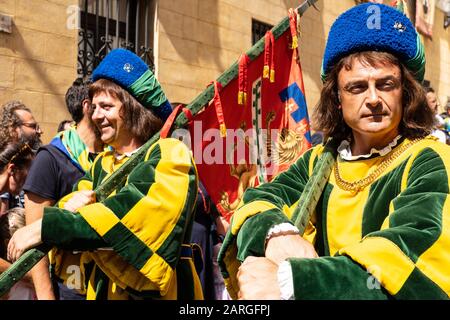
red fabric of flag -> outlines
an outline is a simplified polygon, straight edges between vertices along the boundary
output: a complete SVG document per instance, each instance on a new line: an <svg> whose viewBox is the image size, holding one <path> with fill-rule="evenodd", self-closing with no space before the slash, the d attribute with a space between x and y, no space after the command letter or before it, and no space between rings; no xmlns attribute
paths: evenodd
<svg viewBox="0 0 450 320"><path fill-rule="evenodd" d="M311 146L310 130L301 69L296 48L292 48L295 41L292 34L294 19L290 19L292 25L278 39L272 42L268 36L271 52L259 55L254 61L242 61L241 65L245 65L245 82L243 76L232 81L220 90L216 86L216 96L210 104L221 105L218 117L217 111L212 105L195 116L189 127L192 148L200 179L222 215L229 220L236 209L246 189L271 180L275 176L289 167L305 151ZM263 78L266 56L271 60L269 64L276 76L274 83ZM240 106L236 97L240 91L248 93L246 104ZM221 125L227 129L226 136L221 133Z"/></svg>

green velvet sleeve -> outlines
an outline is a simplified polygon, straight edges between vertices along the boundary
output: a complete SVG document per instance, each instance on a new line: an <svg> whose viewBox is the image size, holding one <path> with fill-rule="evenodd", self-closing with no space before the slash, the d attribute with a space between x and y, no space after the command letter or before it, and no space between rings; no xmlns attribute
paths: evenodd
<svg viewBox="0 0 450 320"><path fill-rule="evenodd" d="M100 237L96 231L91 228L87 222L83 219L81 215L62 209L59 209L55 207L48 207L44 209L44 213L42 221L42 227L41 236L44 243L64 249L75 250L89 250L107 246L106 242Z"/></svg>
<svg viewBox="0 0 450 320"><path fill-rule="evenodd" d="M347 257L343 256L336 256L334 257L323 257L315 259L295 258L288 259L291 265L294 284L294 295L296 300L336 300L340 299L347 300L351 300L355 299L362 300L387 300L390 296L371 274Z"/></svg>
<svg viewBox="0 0 450 320"><path fill-rule="evenodd" d="M272 209L259 214L246 221L241 228L241 230L238 234L237 238L238 254L237 258L242 262L247 256L265 256L265 244L268 231L274 226L286 222L291 223L289 219L278 209Z"/></svg>

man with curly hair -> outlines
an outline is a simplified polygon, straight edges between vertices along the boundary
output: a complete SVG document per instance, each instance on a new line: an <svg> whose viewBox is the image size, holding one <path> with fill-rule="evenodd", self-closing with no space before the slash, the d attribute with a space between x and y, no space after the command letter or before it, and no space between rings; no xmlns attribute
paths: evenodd
<svg viewBox="0 0 450 320"><path fill-rule="evenodd" d="M6 103L1 107L0 116L0 136L5 137L10 140L21 140L27 143L35 152L41 146L42 142L40 138L43 132L39 125L36 121L30 109L20 101L16 100L13 100Z"/></svg>

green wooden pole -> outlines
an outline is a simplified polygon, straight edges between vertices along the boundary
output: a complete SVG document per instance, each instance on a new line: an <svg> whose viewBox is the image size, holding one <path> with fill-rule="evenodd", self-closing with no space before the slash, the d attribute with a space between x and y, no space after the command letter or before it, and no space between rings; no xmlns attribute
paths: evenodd
<svg viewBox="0 0 450 320"><path fill-rule="evenodd" d="M322 194L323 190L326 185L335 162L336 154L336 146L333 140L329 140L324 147L324 151L320 156L306 185L301 195L296 208L292 216L292 221L299 230L302 236L311 217Z"/></svg>
<svg viewBox="0 0 450 320"><path fill-rule="evenodd" d="M26 252L7 270L0 275L0 297L7 293L12 286L16 283L37 263L47 254L50 248L44 245L41 245ZM114 191L116 187L124 182L129 174L144 158L149 148L159 139L160 134L159 132L151 138L123 165L115 172L103 183L94 190L96 194L97 201L101 201L105 199ZM187 107L195 115L214 97L214 90L213 86L209 86L192 101ZM238 73L238 62L237 61L216 79L224 87L237 77ZM264 38L262 38L251 48L246 53L252 62L264 51ZM289 27L289 18L285 17L282 21L271 30L275 39L279 38ZM174 123L174 129L186 127L188 120L182 112L176 119ZM314 6L317 0L307 0L296 9L300 17L310 6Z"/></svg>

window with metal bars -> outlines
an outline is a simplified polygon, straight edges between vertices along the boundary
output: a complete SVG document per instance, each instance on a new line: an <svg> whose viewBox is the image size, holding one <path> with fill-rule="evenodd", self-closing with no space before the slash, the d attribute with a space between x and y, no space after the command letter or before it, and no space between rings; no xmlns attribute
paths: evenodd
<svg viewBox="0 0 450 320"><path fill-rule="evenodd" d="M272 29L273 25L268 24L254 19L252 19L252 45L253 45L259 40L265 36L266 32Z"/></svg>
<svg viewBox="0 0 450 320"><path fill-rule="evenodd" d="M156 0L80 0L80 25L78 47L78 64L77 71L79 77L83 77L90 76L92 72L108 52L115 48L125 48L134 52L138 55L154 70L153 46L153 34L155 14L156 9L155 4Z"/></svg>

